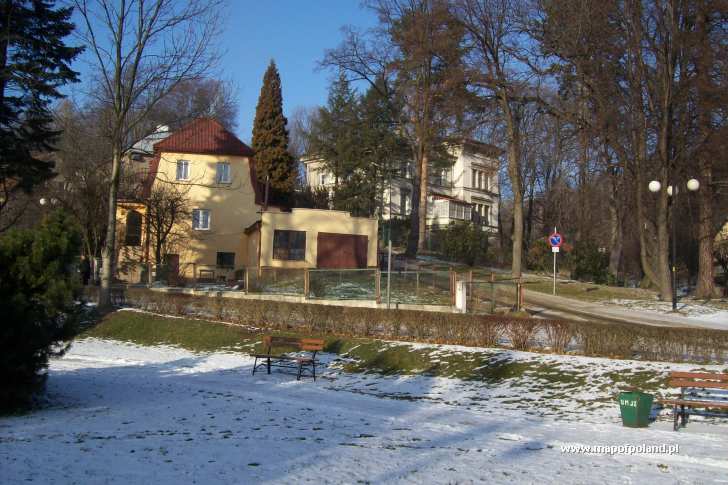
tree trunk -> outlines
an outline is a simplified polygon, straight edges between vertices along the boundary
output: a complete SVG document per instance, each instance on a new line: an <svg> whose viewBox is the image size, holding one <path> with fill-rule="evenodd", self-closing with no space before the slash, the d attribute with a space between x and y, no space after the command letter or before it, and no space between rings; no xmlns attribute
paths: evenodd
<svg viewBox="0 0 728 485"><path fill-rule="evenodd" d="M615 277L619 281L619 269L622 255L623 245L622 225L615 195L615 189L613 188L610 195L609 213L610 219L610 250L608 272Z"/></svg>
<svg viewBox="0 0 728 485"><path fill-rule="evenodd" d="M112 153L112 167L107 224L107 231L105 243L102 254L102 265L101 282L99 294L99 308L106 309L111 305L110 296L110 290L115 272L116 254L116 211L120 174L122 149L118 146L114 146Z"/></svg>
<svg viewBox="0 0 728 485"><path fill-rule="evenodd" d="M420 176L419 211L419 222L417 248L418 252L425 249L426 233L427 208L428 182L429 172L428 168L429 160L429 155L423 150L421 163Z"/></svg>
<svg viewBox="0 0 728 485"><path fill-rule="evenodd" d="M711 111L708 99L711 82L709 70L713 62L709 36L709 18L707 2L701 2L697 23L700 48L697 53L696 66L696 71L698 99L698 128L702 144L700 148L699 159L700 187L698 193L699 215L698 238L699 242L698 255L699 266L696 293L697 298L709 299L717 296L714 279L714 263L713 246L714 240L712 203L713 199L712 176L712 158L708 150L708 139L711 128Z"/></svg>
<svg viewBox="0 0 728 485"><path fill-rule="evenodd" d="M419 218L420 206L420 177L421 179L419 159L420 159L418 150L414 150L415 156L414 177L411 203L412 203L410 218L410 231L408 235L406 254L409 257L414 257L417 255L419 234L420 216Z"/></svg>
<svg viewBox="0 0 728 485"><path fill-rule="evenodd" d="M520 136L518 123L505 95L503 93L500 101L506 121L508 136L508 171L514 200L513 204L512 255L512 278L520 278L522 273L523 234L524 228L523 205L523 189L521 180L520 159Z"/></svg>

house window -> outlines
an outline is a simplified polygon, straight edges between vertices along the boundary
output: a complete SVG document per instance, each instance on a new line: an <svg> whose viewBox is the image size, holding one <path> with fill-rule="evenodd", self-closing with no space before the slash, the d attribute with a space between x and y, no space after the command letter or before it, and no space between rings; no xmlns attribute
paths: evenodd
<svg viewBox="0 0 728 485"><path fill-rule="evenodd" d="M193 229L198 230L210 230L210 210L204 209L193 209L192 214L193 222L192 220Z"/></svg>
<svg viewBox="0 0 728 485"><path fill-rule="evenodd" d="M469 216L469 211L467 207L463 204L451 202L450 205L450 211L449 211L451 219L458 219L462 220L466 219L466 215Z"/></svg>
<svg viewBox="0 0 728 485"><path fill-rule="evenodd" d="M325 185L328 183L327 176L326 172L322 170L322 171L319 172L319 185Z"/></svg>
<svg viewBox="0 0 728 485"><path fill-rule="evenodd" d="M235 252L217 252L217 267L222 268L234 268L235 262Z"/></svg>
<svg viewBox="0 0 728 485"><path fill-rule="evenodd" d="M471 184L472 188L477 188L477 172L476 170L472 170L471 173L472 178L471 179Z"/></svg>
<svg viewBox="0 0 728 485"><path fill-rule="evenodd" d="M223 184L230 183L231 181L230 164L227 162L218 162L217 165L216 176L216 180L218 184Z"/></svg>
<svg viewBox="0 0 728 485"><path fill-rule="evenodd" d="M306 231L275 230L273 241L273 258L279 260L287 260L300 261L305 260L306 240Z"/></svg>
<svg viewBox="0 0 728 485"><path fill-rule="evenodd" d="M138 246L141 244L142 222L142 216L139 212L131 210L126 214L126 232L124 244L128 246Z"/></svg>
<svg viewBox="0 0 728 485"><path fill-rule="evenodd" d="M189 180L189 161L185 160L178 160L176 167L176 180Z"/></svg>

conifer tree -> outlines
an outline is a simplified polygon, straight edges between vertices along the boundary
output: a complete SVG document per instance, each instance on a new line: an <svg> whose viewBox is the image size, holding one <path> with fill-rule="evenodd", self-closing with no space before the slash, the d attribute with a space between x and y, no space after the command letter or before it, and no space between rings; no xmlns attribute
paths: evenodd
<svg viewBox="0 0 728 485"><path fill-rule="evenodd" d="M297 177L296 162L288 149L289 142L286 118L283 114L281 84L280 77L275 63L272 59L263 77L263 82L257 106L253 129L252 146L255 153L255 162L258 179L262 184L269 183L269 193L268 202L287 206L291 203Z"/></svg>
<svg viewBox="0 0 728 485"><path fill-rule="evenodd" d="M3 192L0 198L0 211L12 191L19 189L28 190L52 175L53 162L38 159L37 153L50 151L59 133L51 128L52 116L48 107L52 101L61 97L59 88L69 82L77 81L77 73L70 68L70 64L83 49L65 45L64 40L74 29L70 20L72 8L54 8L54 2L46 0L31 1L15 0L2 0L0 4L0 118L0 188Z"/></svg>
<svg viewBox="0 0 728 485"><path fill-rule="evenodd" d="M309 138L309 145L311 154L322 159L325 166L333 177L334 188L337 192L346 182L345 178L353 172L360 162L360 141L358 135L361 127L359 117L358 107L359 100L357 94L351 87L343 72L340 72L338 78L333 81L329 88L327 106L319 108L317 115L313 121Z"/></svg>

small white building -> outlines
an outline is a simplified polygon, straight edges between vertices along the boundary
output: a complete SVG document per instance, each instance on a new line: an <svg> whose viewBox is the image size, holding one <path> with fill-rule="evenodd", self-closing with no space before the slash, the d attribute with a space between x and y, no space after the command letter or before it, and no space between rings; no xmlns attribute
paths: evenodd
<svg viewBox="0 0 728 485"><path fill-rule="evenodd" d="M455 221L471 221L479 225L492 234L496 234L498 229L499 193L499 182L498 178L499 160L502 150L495 146L473 140L465 140L459 143L450 145L450 151L455 160L452 166L441 170L430 170L427 205L427 227L435 226L444 227ZM391 181L391 190L388 181L382 188L384 206L382 216L385 221L391 218L406 218L410 215L413 180L411 163L407 163ZM326 168L322 159L310 158L303 160L307 184L313 188L323 187L333 190L334 184L334 177Z"/></svg>

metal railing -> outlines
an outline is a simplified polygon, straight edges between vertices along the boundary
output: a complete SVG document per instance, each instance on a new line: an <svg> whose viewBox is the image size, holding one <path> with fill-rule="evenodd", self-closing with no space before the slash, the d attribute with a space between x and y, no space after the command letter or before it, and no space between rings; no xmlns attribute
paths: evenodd
<svg viewBox="0 0 728 485"><path fill-rule="evenodd" d="M306 296L313 299L352 300L377 300L379 284L379 271L375 269L306 269L308 282Z"/></svg>

